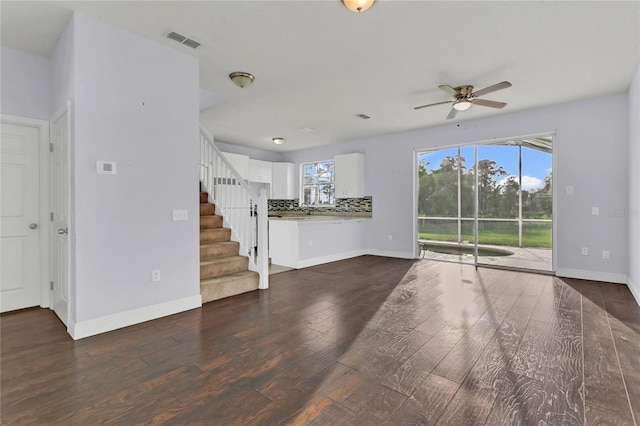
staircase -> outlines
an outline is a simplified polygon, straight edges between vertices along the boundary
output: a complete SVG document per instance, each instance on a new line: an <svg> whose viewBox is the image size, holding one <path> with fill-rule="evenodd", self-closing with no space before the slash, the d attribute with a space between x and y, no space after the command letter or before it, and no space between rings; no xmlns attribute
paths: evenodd
<svg viewBox="0 0 640 426"><path fill-rule="evenodd" d="M259 283L259 274L248 270L248 258L239 255L239 243L231 241L231 230L223 227L223 216L215 215L216 205L208 203L208 196L207 192L200 192L200 283L202 302L204 303L258 289Z"/></svg>

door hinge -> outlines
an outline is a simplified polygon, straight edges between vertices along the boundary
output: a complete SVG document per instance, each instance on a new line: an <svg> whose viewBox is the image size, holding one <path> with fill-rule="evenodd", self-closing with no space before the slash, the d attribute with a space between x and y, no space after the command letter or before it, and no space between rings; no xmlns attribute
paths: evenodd
<svg viewBox="0 0 640 426"><path fill-rule="evenodd" d="M52 212L50 212L50 221L53 222L54 220L54 213Z"/></svg>
<svg viewBox="0 0 640 426"><path fill-rule="evenodd" d="M54 281L50 281L50 290L53 291L54 289Z"/></svg>
<svg viewBox="0 0 640 426"><path fill-rule="evenodd" d="M53 153L54 151L54 144L52 143L49 144L50 152Z"/></svg>

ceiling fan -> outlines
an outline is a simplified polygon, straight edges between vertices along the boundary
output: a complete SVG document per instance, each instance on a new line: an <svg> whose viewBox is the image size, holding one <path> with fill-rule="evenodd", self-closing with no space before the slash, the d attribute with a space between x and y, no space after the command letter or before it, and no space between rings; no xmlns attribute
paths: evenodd
<svg viewBox="0 0 640 426"><path fill-rule="evenodd" d="M511 87L511 83L507 81L502 82L473 92L474 87L471 85L463 85L454 88L448 85L440 85L439 88L455 98L453 100L440 102L414 107L415 110L437 105L452 103L452 109L445 119L453 119L456 115L458 111L464 111L470 108L473 104L500 109L507 105L506 103L482 99L478 99L478 97L492 92Z"/></svg>

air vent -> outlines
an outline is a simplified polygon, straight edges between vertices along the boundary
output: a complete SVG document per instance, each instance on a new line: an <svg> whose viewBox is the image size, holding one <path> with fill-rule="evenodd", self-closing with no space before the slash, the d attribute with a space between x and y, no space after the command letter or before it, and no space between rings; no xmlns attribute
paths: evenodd
<svg viewBox="0 0 640 426"><path fill-rule="evenodd" d="M181 34L171 31L165 36L170 39L178 42L186 46L190 47L194 49L200 46L202 44Z"/></svg>
<svg viewBox="0 0 640 426"><path fill-rule="evenodd" d="M370 119L371 117L364 114L357 114L356 116L362 119Z"/></svg>

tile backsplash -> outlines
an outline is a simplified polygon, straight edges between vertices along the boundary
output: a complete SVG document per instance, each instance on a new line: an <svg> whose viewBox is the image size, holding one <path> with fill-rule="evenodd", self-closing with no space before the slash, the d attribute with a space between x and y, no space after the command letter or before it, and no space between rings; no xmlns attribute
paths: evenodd
<svg viewBox="0 0 640 426"><path fill-rule="evenodd" d="M329 207L310 207L311 214L320 214L324 215L329 214L331 215L372 217L372 196L366 196L361 198L337 198L335 206ZM299 204L299 199L288 199L282 200L270 199L268 202L268 210L270 214L295 214L306 213L308 207L301 208Z"/></svg>

